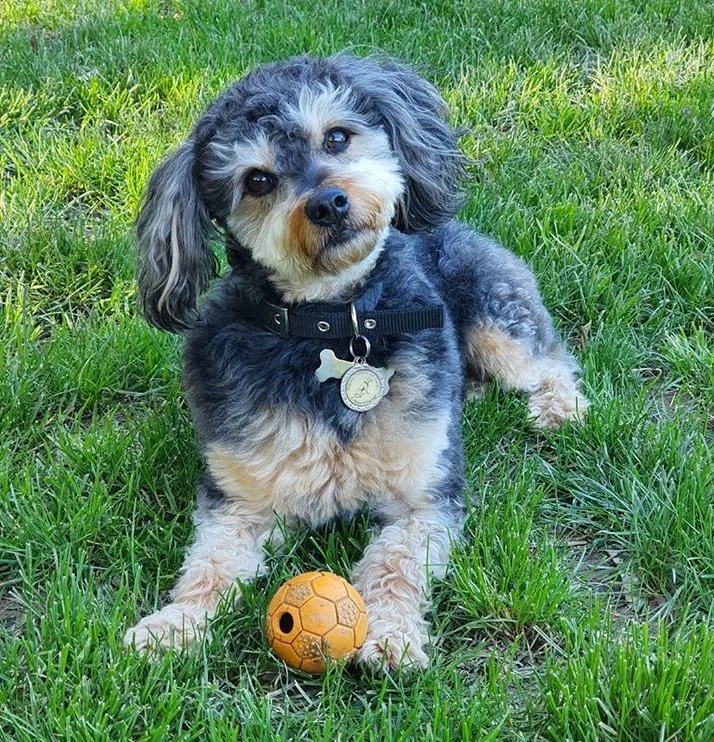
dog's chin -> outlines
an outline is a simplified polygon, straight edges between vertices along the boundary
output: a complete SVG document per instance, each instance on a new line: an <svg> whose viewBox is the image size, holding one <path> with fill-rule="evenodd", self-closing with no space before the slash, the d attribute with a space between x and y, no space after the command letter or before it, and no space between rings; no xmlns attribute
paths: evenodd
<svg viewBox="0 0 714 742"><path fill-rule="evenodd" d="M360 283L373 268L383 246L386 227L379 229L351 227L323 235L319 245L315 247L309 268L304 268L289 275L283 270L275 270L271 280L286 302L315 301L342 301L356 284Z"/></svg>
<svg viewBox="0 0 714 742"><path fill-rule="evenodd" d="M379 243L381 231L370 229L359 229L351 227L345 227L338 230L329 230L325 242L316 257L315 267L319 273L337 274L361 263L373 252Z"/></svg>

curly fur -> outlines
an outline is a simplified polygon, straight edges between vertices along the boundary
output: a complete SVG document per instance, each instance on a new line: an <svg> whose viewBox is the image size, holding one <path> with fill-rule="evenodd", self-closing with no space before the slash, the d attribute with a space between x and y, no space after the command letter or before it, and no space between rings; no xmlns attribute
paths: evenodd
<svg viewBox="0 0 714 742"><path fill-rule="evenodd" d="M452 221L461 201L464 161L436 89L400 63L340 55L323 60L305 56L260 67L232 86L209 107L186 140L154 173L137 223L141 304L147 320L163 329L186 332L184 380L206 468L198 499L195 536L170 604L140 621L126 633L126 643L149 649L156 643L181 646L203 635L223 595L234 595L233 581L251 579L265 571L263 545L278 519L315 525L368 507L381 523L352 576L368 605L369 629L361 660L390 666L427 663L429 574L444 576L451 543L459 538L464 512L461 413L467 387L497 378L505 388L527 393L534 423L544 428L581 417L587 405L576 380L577 364L557 339L533 277L523 262L500 246ZM320 383L315 377L321 350L328 348L339 358L349 358L348 340L280 337L244 315L245 301L263 297L304 306L353 302L359 312L443 305L444 327L374 337L368 363L394 371L387 396L372 410L357 413L343 404L336 379ZM222 236L230 267L198 311L197 302L217 268L208 244L216 234ZM315 212L310 205L338 194L341 212ZM267 180L265 193L250 192L251 174L258 170Z"/></svg>

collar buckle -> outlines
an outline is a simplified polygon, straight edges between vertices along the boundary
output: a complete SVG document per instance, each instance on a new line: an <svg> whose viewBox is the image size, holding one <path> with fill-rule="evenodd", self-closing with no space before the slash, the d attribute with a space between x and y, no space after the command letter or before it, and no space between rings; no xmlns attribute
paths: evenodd
<svg viewBox="0 0 714 742"><path fill-rule="evenodd" d="M288 307L276 305L266 301L269 311L270 320L269 325L270 330L281 337L286 338L290 337L290 325Z"/></svg>

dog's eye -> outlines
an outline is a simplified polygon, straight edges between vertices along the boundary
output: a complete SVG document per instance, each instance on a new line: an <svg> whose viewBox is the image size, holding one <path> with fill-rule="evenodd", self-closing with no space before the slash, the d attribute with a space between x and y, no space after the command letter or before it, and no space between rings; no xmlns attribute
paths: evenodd
<svg viewBox="0 0 714 742"><path fill-rule="evenodd" d="M245 188L248 193L253 196L262 196L271 192L277 186L277 179L273 174L256 169L248 171L245 181Z"/></svg>
<svg viewBox="0 0 714 742"><path fill-rule="evenodd" d="M338 154L346 150L349 144L350 136L348 132L340 128L335 128L328 131L325 135L323 147L327 153L334 154Z"/></svg>

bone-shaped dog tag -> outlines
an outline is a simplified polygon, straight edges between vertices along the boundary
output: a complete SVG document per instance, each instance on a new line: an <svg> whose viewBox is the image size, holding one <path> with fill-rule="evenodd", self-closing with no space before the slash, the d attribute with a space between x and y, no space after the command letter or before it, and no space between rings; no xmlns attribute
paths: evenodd
<svg viewBox="0 0 714 742"><path fill-rule="evenodd" d="M347 361L337 358L332 350L328 349L323 349L320 354L321 363L315 374L319 382L323 382L330 378L341 379L348 370L354 366L355 361Z"/></svg>
<svg viewBox="0 0 714 742"><path fill-rule="evenodd" d="M365 358L357 358L352 361L345 361L336 357L330 349L324 349L320 354L321 363L315 374L317 379L321 382L333 378L342 380L340 390L343 401L349 408L360 412L369 410L375 407L388 392L389 380L394 373L394 369L385 369L373 367L366 363Z"/></svg>

